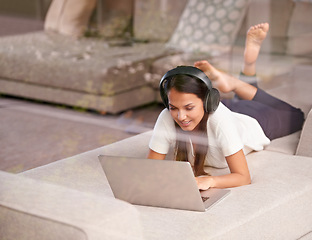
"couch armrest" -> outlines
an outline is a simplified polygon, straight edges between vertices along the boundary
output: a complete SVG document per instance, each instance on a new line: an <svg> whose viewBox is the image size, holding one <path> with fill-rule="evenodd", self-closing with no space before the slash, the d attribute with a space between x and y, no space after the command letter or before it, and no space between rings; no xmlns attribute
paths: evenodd
<svg viewBox="0 0 312 240"><path fill-rule="evenodd" d="M296 155L306 156L308 157L312 157L312 147L311 149L312 141L312 110L310 110L305 121L300 138L296 153Z"/></svg>
<svg viewBox="0 0 312 240"><path fill-rule="evenodd" d="M21 176L0 171L0 233L1 239L71 239L75 240L86 239L142 239L142 233L138 213L134 206L130 204L109 197L105 198L91 194L51 184Z"/></svg>

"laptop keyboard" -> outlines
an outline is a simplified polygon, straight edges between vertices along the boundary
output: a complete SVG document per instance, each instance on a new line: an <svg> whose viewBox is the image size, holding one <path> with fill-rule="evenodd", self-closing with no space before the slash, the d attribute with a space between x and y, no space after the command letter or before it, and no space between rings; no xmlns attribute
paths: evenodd
<svg viewBox="0 0 312 240"><path fill-rule="evenodd" d="M209 198L210 197L201 197L203 202L207 201Z"/></svg>

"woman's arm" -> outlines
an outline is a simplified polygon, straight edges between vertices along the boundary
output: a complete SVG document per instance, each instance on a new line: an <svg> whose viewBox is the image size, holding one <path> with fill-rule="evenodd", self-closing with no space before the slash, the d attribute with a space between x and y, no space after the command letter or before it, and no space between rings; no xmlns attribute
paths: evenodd
<svg viewBox="0 0 312 240"><path fill-rule="evenodd" d="M154 151L150 149L149 152L148 156L146 157L149 159L151 159L164 160L166 156L166 154L161 154Z"/></svg>
<svg viewBox="0 0 312 240"><path fill-rule="evenodd" d="M216 176L208 176L196 177L196 179L199 189L204 190L205 190L211 187L220 188L227 188L240 186L250 184L251 180L249 171L247 163L243 150L241 150L236 153L227 157L226 158L229 168L231 173L226 175Z"/></svg>

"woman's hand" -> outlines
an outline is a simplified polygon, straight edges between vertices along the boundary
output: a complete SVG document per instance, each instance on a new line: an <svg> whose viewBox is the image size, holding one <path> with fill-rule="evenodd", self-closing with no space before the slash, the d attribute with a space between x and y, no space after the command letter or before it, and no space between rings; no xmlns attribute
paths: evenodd
<svg viewBox="0 0 312 240"><path fill-rule="evenodd" d="M199 189L202 190L206 190L211 187L222 188L238 187L239 186L250 184L251 180L249 171L247 163L243 150L241 150L236 153L232 155L225 157L227 162L231 173L229 174L217 176L201 176L195 178Z"/></svg>
<svg viewBox="0 0 312 240"><path fill-rule="evenodd" d="M210 188L210 187L214 187L214 181L213 177L209 176L201 176L199 177L195 177L196 183L197 181L198 189L201 190L206 190Z"/></svg>

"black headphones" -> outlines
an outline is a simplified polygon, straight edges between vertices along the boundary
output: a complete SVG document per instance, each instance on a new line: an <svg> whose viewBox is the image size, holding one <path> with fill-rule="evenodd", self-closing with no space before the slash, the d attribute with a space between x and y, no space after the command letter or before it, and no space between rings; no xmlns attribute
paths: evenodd
<svg viewBox="0 0 312 240"><path fill-rule="evenodd" d="M161 78L159 87L160 89L160 94L163 102L165 106L169 109L169 102L168 97L165 90L165 86L168 80L169 79L174 76L182 74L183 75L188 75L192 77L195 77L199 79L204 82L208 89L206 97L204 101L204 107L205 111L210 113L215 111L218 107L220 100L220 95L218 90L212 87L211 81L210 80L204 72L199 69L195 67L189 66L179 66L169 71Z"/></svg>

